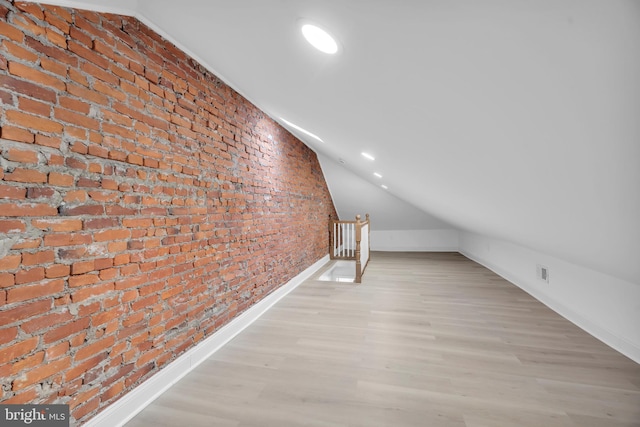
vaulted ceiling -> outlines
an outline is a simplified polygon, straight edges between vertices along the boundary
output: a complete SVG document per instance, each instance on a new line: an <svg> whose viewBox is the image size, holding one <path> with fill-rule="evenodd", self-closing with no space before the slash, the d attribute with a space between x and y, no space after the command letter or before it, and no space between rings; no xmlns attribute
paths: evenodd
<svg viewBox="0 0 640 427"><path fill-rule="evenodd" d="M76 7L134 15L178 45L279 122L283 118L321 137L322 143L284 124L310 147L375 185L386 184L390 193L421 210L457 227L508 241L640 284L640 2L629 0L180 0L88 0L46 2ZM342 49L337 55L326 55L308 46L300 31L300 19L311 20L329 30L338 39ZM375 156L375 162L361 157L362 150Z"/></svg>

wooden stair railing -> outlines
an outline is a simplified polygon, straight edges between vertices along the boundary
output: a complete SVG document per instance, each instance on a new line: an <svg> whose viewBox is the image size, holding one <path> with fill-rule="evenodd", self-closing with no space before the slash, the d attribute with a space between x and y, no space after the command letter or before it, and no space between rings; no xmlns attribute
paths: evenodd
<svg viewBox="0 0 640 427"><path fill-rule="evenodd" d="M354 260L356 265L355 280L356 283L361 283L362 276L368 264L370 252L370 221L369 214L366 214L366 218L363 222L360 215L356 215L356 221L345 221L330 219L329 224L330 248L330 259L335 260Z"/></svg>

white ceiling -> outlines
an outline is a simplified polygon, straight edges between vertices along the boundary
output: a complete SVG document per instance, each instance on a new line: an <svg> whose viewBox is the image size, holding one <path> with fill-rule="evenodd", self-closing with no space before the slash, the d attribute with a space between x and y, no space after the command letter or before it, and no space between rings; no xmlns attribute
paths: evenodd
<svg viewBox="0 0 640 427"><path fill-rule="evenodd" d="M311 148L333 160L344 159L347 168L374 184L385 183L393 195L456 227L503 239L640 284L640 1L634 0L363 0L85 0L53 3L135 15L185 50L276 120L282 117L322 137L324 144L295 131ZM299 30L299 18L311 19L334 33L344 48L336 57L323 54L307 46ZM362 150L377 156L373 163L359 155ZM372 175L375 170L383 175L382 181Z"/></svg>

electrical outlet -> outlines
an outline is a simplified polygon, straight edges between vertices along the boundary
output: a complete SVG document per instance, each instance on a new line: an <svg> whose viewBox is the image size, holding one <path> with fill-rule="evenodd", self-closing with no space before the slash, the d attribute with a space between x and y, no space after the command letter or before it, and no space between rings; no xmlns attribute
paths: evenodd
<svg viewBox="0 0 640 427"><path fill-rule="evenodd" d="M538 279L546 282L549 283L549 271L548 267L538 264L536 267L537 273L537 277Z"/></svg>

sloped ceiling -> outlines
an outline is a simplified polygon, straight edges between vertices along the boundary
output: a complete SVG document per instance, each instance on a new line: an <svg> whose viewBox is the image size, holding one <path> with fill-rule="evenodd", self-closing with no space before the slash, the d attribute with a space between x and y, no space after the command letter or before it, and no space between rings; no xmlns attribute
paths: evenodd
<svg viewBox="0 0 640 427"><path fill-rule="evenodd" d="M354 220L357 214L364 218L367 213L371 215L371 229L376 231L385 230L440 230L453 228L451 225L408 203L396 197L390 192L355 174L342 164L319 153L318 157L340 219L347 220Z"/></svg>
<svg viewBox="0 0 640 427"><path fill-rule="evenodd" d="M460 228L503 239L640 284L640 2L630 0L274 0L89 0L52 2L57 4L133 14L180 46L274 118L284 118L323 138L324 144L293 131L313 149L331 159L343 159L348 169L374 184L386 183L391 194ZM340 41L343 51L332 57L307 46L299 31L299 18L310 19L330 30ZM359 155L364 150L377 157L372 163ZM374 170L383 175L382 182L372 176Z"/></svg>

